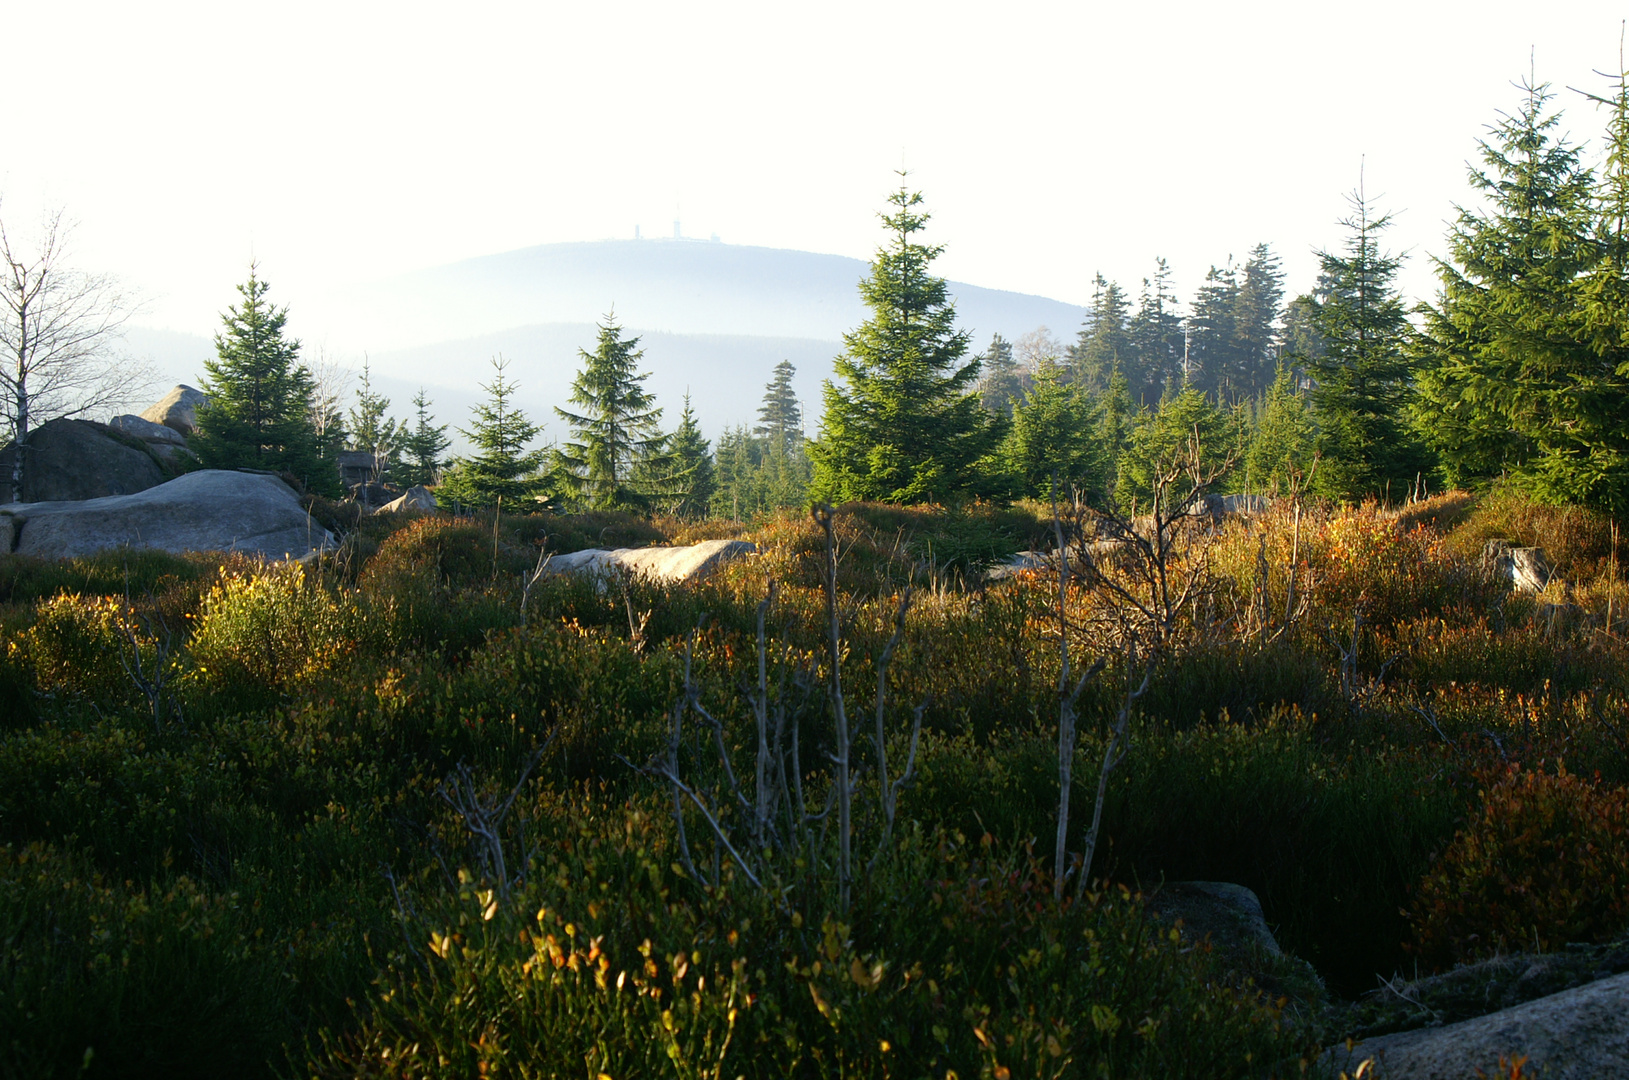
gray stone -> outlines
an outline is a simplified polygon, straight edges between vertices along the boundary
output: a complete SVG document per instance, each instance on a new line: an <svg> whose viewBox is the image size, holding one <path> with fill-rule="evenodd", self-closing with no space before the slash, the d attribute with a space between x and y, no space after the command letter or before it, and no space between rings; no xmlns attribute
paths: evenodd
<svg viewBox="0 0 1629 1080"><path fill-rule="evenodd" d="M122 547L171 551L232 551L277 559L299 557L332 545L333 537L311 519L293 490L276 476L203 469L135 494L79 501L13 504L4 508L14 528L12 551L45 558L77 557Z"/></svg>
<svg viewBox="0 0 1629 1080"><path fill-rule="evenodd" d="M1626 972L1459 1023L1386 1035L1332 1048L1323 1057L1332 1074L1354 1075L1365 1060L1374 1062L1364 1075L1382 1080L1433 1080L1499 1074L1500 1059L1527 1058L1526 1073L1556 1080L1578 1080L1629 1075L1629 976Z"/></svg>
<svg viewBox="0 0 1629 1080"><path fill-rule="evenodd" d="M163 424L150 421L136 415L127 414L113 417L108 423L109 427L118 433L137 438L149 443L185 445L186 437L176 430Z"/></svg>
<svg viewBox="0 0 1629 1080"><path fill-rule="evenodd" d="M176 386L160 400L142 412L139 418L170 427L185 436L191 436L197 429L196 409L209 401L208 396L195 388L182 384Z"/></svg>
<svg viewBox="0 0 1629 1080"><path fill-rule="evenodd" d="M1252 515L1264 512L1271 507L1271 500L1264 495L1230 494L1207 494L1193 504L1190 514L1220 518L1232 515Z"/></svg>
<svg viewBox="0 0 1629 1080"><path fill-rule="evenodd" d="M24 447L23 483L19 502L82 500L135 493L162 483L169 477L151 454L117 438L103 425L81 420L55 419L31 431ZM0 456L0 492L9 502L11 463L16 447L8 446Z"/></svg>
<svg viewBox="0 0 1629 1080"><path fill-rule="evenodd" d="M622 549L590 549L551 557L546 571L551 574L578 573L605 576L619 571L666 583L680 583L700 580L725 562L757 551L755 544L739 540L713 540L687 546Z"/></svg>
<svg viewBox="0 0 1629 1080"><path fill-rule="evenodd" d="M1233 883L1196 881L1165 883L1148 898L1150 908L1169 918L1181 918L1193 937L1211 936L1220 947L1253 947L1273 956L1281 955L1281 949L1267 924L1257 895L1247 887Z"/></svg>
<svg viewBox="0 0 1629 1080"><path fill-rule="evenodd" d="M388 513L409 510L432 512L438 509L437 501L433 493L423 486L414 485L398 498L378 507L373 513Z"/></svg>

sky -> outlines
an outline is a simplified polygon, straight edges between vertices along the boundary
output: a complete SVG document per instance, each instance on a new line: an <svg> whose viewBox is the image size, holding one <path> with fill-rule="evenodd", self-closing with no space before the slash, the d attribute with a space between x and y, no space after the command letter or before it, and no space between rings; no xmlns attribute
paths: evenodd
<svg viewBox="0 0 1629 1080"><path fill-rule="evenodd" d="M946 246L936 269L948 278L1084 304L1099 271L1135 292L1157 256L1167 257L1185 298L1209 268L1266 240L1281 254L1292 293L1311 284L1317 248L1339 246L1345 195L1359 184L1396 218L1390 245L1410 253L1404 291L1425 296L1453 203L1469 199L1465 168L1485 127L1520 100L1513 83L1533 71L1556 87L1575 137L1596 141L1602 118L1567 86L1600 91L1619 64L1622 9L1604 2L1134 3L614 3L174 3L0 2L11 103L0 148L0 219L20 234L52 206L73 218L76 265L117 275L146 299L141 325L209 334L255 258L302 338L320 343L325 327L300 322L301 307L345 286L484 254L554 242L671 234L676 215L686 235L868 258L882 239L876 216L902 165L934 216L928 238Z"/></svg>

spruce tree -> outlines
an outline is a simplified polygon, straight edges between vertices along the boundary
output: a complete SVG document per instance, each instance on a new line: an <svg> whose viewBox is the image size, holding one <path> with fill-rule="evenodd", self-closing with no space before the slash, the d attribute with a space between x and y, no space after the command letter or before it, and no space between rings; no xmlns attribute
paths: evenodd
<svg viewBox="0 0 1629 1080"><path fill-rule="evenodd" d="M669 500L672 512L681 517L693 518L706 516L717 486L713 459L709 443L703 436L691 406L689 395L685 394L679 426L671 436L669 447L669 478L661 485L673 492Z"/></svg>
<svg viewBox="0 0 1629 1080"><path fill-rule="evenodd" d="M258 267L251 263L248 281L237 287L241 302L222 314L223 330L215 335L216 359L204 361L206 376L202 389L210 401L198 410L198 430L191 444L205 467L226 469L249 468L290 473L319 494L339 494L337 464L321 445L312 422L313 376L299 360L300 343L284 335L288 309L274 307L267 298L269 284L258 277Z"/></svg>
<svg viewBox="0 0 1629 1080"><path fill-rule="evenodd" d="M1623 265L1608 254L1610 232L1596 213L1595 179L1575 148L1556 136L1559 114L1547 112L1547 87L1528 85L1520 108L1492 128L1492 139L1480 142L1482 166L1471 171L1471 185L1486 196L1485 209L1461 210L1449 238L1449 257L1437 264L1442 287L1436 304L1423 308L1419 415L1442 459L1446 480L1463 485L1505 473L1544 499L1622 508L1629 493L1629 383L1619 369L1622 337L1595 319L1615 306L1608 297L1623 295Z"/></svg>
<svg viewBox="0 0 1629 1080"><path fill-rule="evenodd" d="M1155 410L1146 410L1139 416L1118 464L1114 499L1127 512L1148 506L1154 492L1155 471L1189 456L1197 439L1200 467L1209 473L1218 470L1231 457L1236 459L1244 437L1236 416L1218 408L1206 394L1191 384L1165 396ZM1182 498L1192 489L1190 481L1183 477L1167 497Z"/></svg>
<svg viewBox="0 0 1629 1080"><path fill-rule="evenodd" d="M1286 493L1301 490L1314 471L1317 442L1317 425L1306 396L1291 369L1281 366L1263 398L1245 459L1244 478L1247 489L1252 492Z"/></svg>
<svg viewBox="0 0 1629 1080"><path fill-rule="evenodd" d="M1097 442L1100 454L1101 492L1106 498L1111 498L1117 489L1119 462L1137 422L1137 410L1132 401L1129 382L1123 373L1117 370L1110 377L1109 385L1099 400L1095 424Z"/></svg>
<svg viewBox="0 0 1629 1080"><path fill-rule="evenodd" d="M1115 370L1134 370L1140 367L1135 351L1135 341L1128 330L1129 304L1118 284L1107 280L1099 273L1095 277L1092 301L1087 318L1068 354L1072 380L1093 395L1103 392Z"/></svg>
<svg viewBox="0 0 1629 1080"><path fill-rule="evenodd" d="M822 433L810 452L815 464L814 494L831 502L855 499L911 503L956 500L980 491L988 478L981 464L1002 435L1001 422L982 409L976 387L980 369L978 361L963 362L969 342L966 333L955 329L955 314L944 279L931 275L930 265L943 248L917 242L930 217L917 209L923 200L903 186L888 198L894 211L882 215L891 238L875 257L870 275L860 283L861 294L872 314L865 324L845 336L845 351L835 361L838 380L825 383Z"/></svg>
<svg viewBox="0 0 1629 1080"><path fill-rule="evenodd" d="M1010 417L1016 400L1021 398L1026 388L1025 378L1015 358L1012 345L996 332L985 352L979 356L982 375L979 386L981 402L987 411L998 416Z"/></svg>
<svg viewBox="0 0 1629 1080"><path fill-rule="evenodd" d="M1189 334L1189 358L1185 378L1187 383L1219 398L1238 395L1237 374L1242 367L1237 329L1237 302L1240 288L1236 270L1231 262L1223 268L1211 267L1196 294L1192 313L1187 323Z"/></svg>
<svg viewBox="0 0 1629 1080"><path fill-rule="evenodd" d="M443 463L442 455L451 443L446 434L447 425L435 426L429 412L429 402L422 386L412 400L416 413L414 427L405 430L401 437L402 460L399 469L401 481L406 486L428 486L437 484Z"/></svg>
<svg viewBox="0 0 1629 1080"><path fill-rule="evenodd" d="M1278 258L1265 242L1253 248L1244 266L1235 302L1234 329L1237 346L1235 360L1237 365L1225 380L1240 399L1257 397L1265 392L1275 377L1279 339L1277 328L1283 300L1283 276Z"/></svg>
<svg viewBox="0 0 1629 1080"><path fill-rule="evenodd" d="M637 337L624 339L613 312L599 328L595 351L578 350L584 365L573 382L570 402L583 410L579 413L556 408L556 414L570 426L575 439L554 453L556 482L580 505L594 509L630 508L647 509L656 493L651 487L667 453L667 438L659 428L662 411L641 384L648 374L637 371L643 355Z"/></svg>
<svg viewBox="0 0 1629 1080"><path fill-rule="evenodd" d="M534 500L543 485L539 473L545 460L545 450L526 448L541 432L512 401L518 386L505 377L509 362L500 356L493 358L494 378L482 387L487 399L475 407L470 427L457 429L475 447L473 456L454 458L437 492L437 501L445 508L457 503L472 507L487 507L502 504L518 508Z"/></svg>
<svg viewBox="0 0 1629 1080"><path fill-rule="evenodd" d="M400 463L402 425L386 415L391 403L387 397L372 391L370 366L366 358L356 394L356 404L349 412L349 449L372 454L376 461L375 478L382 481L394 478Z"/></svg>
<svg viewBox="0 0 1629 1080"><path fill-rule="evenodd" d="M783 359L774 368L772 380L766 387L762 403L758 411L759 422L753 432L785 452L802 440L802 419L801 406L791 385L796 369L789 359Z"/></svg>
<svg viewBox="0 0 1629 1080"><path fill-rule="evenodd" d="M1101 450L1094 427L1092 402L1080 385L1064 381L1064 371L1054 364L1038 368L1027 396L1015 405L1011 425L999 453L1013 475L1019 495L1035 498L1046 498L1055 479L1060 497L1074 491L1093 496L1102 489Z"/></svg>
<svg viewBox="0 0 1629 1080"><path fill-rule="evenodd" d="M1341 222L1349 234L1343 253L1319 252L1321 271L1329 283L1329 297L1310 308L1311 321L1325 344L1322 357L1306 362L1314 383L1311 395L1320 428L1318 446L1320 460L1313 488L1321 494L1348 502L1406 492L1428 466L1428 458L1406 419L1412 388L1412 366L1407 351L1411 330L1394 281L1402 260L1380 249L1380 236L1390 224L1389 215L1377 215L1360 188L1350 198L1353 213Z"/></svg>
<svg viewBox="0 0 1629 1080"><path fill-rule="evenodd" d="M1133 350L1138 360L1138 368L1122 371L1131 400L1138 405L1154 405L1171 388L1179 387L1184 378L1183 363L1185 344L1184 323L1178 312L1178 303L1170 283L1171 272L1164 258L1157 258L1154 278L1143 280L1137 313L1132 318L1129 329Z"/></svg>

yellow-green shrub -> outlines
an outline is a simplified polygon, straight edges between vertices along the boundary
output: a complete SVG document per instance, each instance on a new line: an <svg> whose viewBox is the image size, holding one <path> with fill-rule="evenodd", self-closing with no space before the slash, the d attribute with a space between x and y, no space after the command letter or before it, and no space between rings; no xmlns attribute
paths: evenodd
<svg viewBox="0 0 1629 1080"><path fill-rule="evenodd" d="M235 706L250 706L276 700L277 695L305 686L338 669L358 649L367 619L352 595L337 597L307 581L302 567L285 565L253 573L233 573L222 580L203 599L191 645L194 668L188 679L198 689L207 689ZM382 630L388 622L380 619L376 624Z"/></svg>
<svg viewBox="0 0 1629 1080"><path fill-rule="evenodd" d="M99 701L123 700L133 689L120 662L121 650L128 648L120 628L123 600L66 593L39 602L34 623L23 636L39 688L45 692L83 695Z"/></svg>

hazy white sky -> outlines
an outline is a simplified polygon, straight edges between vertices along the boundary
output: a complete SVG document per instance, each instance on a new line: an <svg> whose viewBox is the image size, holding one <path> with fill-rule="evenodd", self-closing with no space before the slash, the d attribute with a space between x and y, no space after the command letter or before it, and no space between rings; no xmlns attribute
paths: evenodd
<svg viewBox="0 0 1629 1080"><path fill-rule="evenodd" d="M677 205L687 235L867 257L879 240L875 216L903 159L936 217L931 238L948 245L938 269L950 278L1084 303L1098 269L1134 291L1158 254L1170 259L1185 297L1211 264L1267 239L1283 254L1293 290L1310 281L1313 247L1339 244L1335 221L1366 157L1368 189L1399 214L1392 245L1415 251L1410 291L1431 288L1425 255L1437 249L1477 136L1515 97L1533 49L1539 78L1557 84L1576 135L1594 138L1600 117L1565 87L1604 88L1592 70L1617 66L1623 8L1605 2L1127 3L552 3L105 3L0 1L8 111L0 151L0 212L15 229L57 204L78 220L77 262L121 275L151 298L144 324L208 333L254 254L307 341L322 339L323 327L298 324L301 305L337 285L535 243L670 233Z"/></svg>

